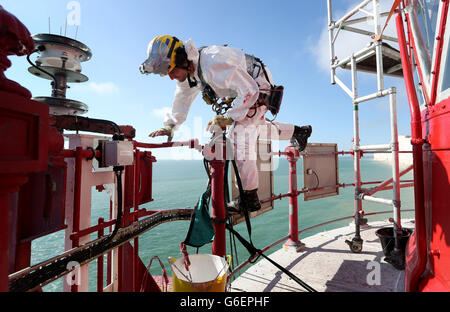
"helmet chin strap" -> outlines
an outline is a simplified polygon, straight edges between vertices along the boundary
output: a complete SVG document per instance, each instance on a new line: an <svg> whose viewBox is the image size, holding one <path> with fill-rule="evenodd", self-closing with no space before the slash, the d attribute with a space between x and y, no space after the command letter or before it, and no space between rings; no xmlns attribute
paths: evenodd
<svg viewBox="0 0 450 312"><path fill-rule="evenodd" d="M189 72L188 74L187 78L189 85L190 88L196 87L198 83L195 77L194 76L192 81Z"/></svg>
<svg viewBox="0 0 450 312"><path fill-rule="evenodd" d="M196 87L198 84L198 82L195 77L193 77L193 81L190 76L190 71L189 66L181 67L183 66L176 66L179 68L186 70L188 74L187 77L187 78L189 85L190 88Z"/></svg>

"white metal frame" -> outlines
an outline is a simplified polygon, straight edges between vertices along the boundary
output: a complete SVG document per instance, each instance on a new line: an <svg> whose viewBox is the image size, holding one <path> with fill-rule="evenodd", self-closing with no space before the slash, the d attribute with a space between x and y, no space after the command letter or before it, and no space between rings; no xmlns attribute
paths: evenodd
<svg viewBox="0 0 450 312"><path fill-rule="evenodd" d="M93 172L93 160L87 161L83 161L81 167L82 181L80 199L81 201L79 227L83 229L91 226L91 217L92 213L91 200L91 194L93 186L102 185L106 186L116 184L114 173L111 168L98 168ZM66 222L68 226L65 232L65 252L77 247L73 245L73 240L69 237L73 230L74 222L73 217L74 203L75 159L66 159L68 164L67 173L69 183L66 188ZM69 139L69 149L75 150L78 147L86 148L97 145L99 140L106 139L110 139L109 137L86 134L70 134L65 136ZM106 291L111 290L118 291L118 249L116 248L111 251L111 284L105 286ZM85 292L89 291L89 284L90 272L89 270L90 262L81 266L74 274L79 274L77 282L78 292ZM116 215L118 210L117 192L114 191L109 195L112 202L113 215ZM63 278L63 292L70 292L72 284L68 278ZM80 246L90 241L90 235L79 238L79 244Z"/></svg>
<svg viewBox="0 0 450 312"><path fill-rule="evenodd" d="M389 205L393 207L394 232L396 236L401 230L400 208L399 151L397 123L397 114L396 91L395 87L385 89L384 84L382 45L382 40L374 42L372 45L354 53L345 59L340 61L336 58L334 46L343 25L356 24L366 20L366 18L360 18L352 20L347 20L359 11L374 19L374 31L372 32L355 30L354 28L348 29L344 29L360 34L365 34L369 36L374 34L378 35L381 31L381 17L388 15L388 13L379 13L379 0L364 0L338 20L334 22L332 14L332 0L327 0L329 40L330 58L330 69L331 83L339 85L349 96L352 100L353 108L354 136L354 142L353 149L355 154L354 161L355 205L355 215L356 237L359 238L359 229L363 200ZM359 104L386 96L389 98L391 136L389 144L361 146L359 132ZM362 152L366 153L375 152L392 152L392 179L387 180L392 181L393 199L387 199L372 196L374 192L372 191L363 190L361 186L361 179L360 156ZM372 51L375 51L376 59L376 67L377 89L374 93L362 96L358 95L357 72L357 59ZM352 88L347 87L336 75L336 69L350 60L351 66ZM370 4L372 4L373 13L369 12L363 9ZM382 39L396 41L395 38L383 36ZM337 29L336 34L333 30ZM379 186L374 189L379 189Z"/></svg>
<svg viewBox="0 0 450 312"><path fill-rule="evenodd" d="M436 38L437 36L435 32L434 41L430 49L431 59L430 70L424 68L423 60L418 60L420 63L420 69L416 68L416 69L421 71L424 86L421 88L425 88L428 96L431 96L431 81L432 76L431 72L433 71L435 65L436 59L436 54L435 52L437 48L437 42ZM416 32L418 25L414 21L411 25L411 31L415 38L419 38ZM442 0L439 4L438 13L438 17L442 15L441 12L443 5ZM441 19L437 18L435 28L437 32L439 29L440 20ZM410 13L411 17L411 8L407 6L406 11ZM421 51L417 50L416 53L420 59Z"/></svg>
<svg viewBox="0 0 450 312"><path fill-rule="evenodd" d="M450 48L450 31L446 31L444 37L442 55L448 57L441 58L441 72L440 72L437 90L436 104L449 97L450 97L450 87L444 90L443 89L443 78L444 76L443 71L446 67L447 63L449 63L450 61L450 56L448 52L449 52ZM450 15L448 12L447 14L447 20L446 25L450 25Z"/></svg>
<svg viewBox="0 0 450 312"><path fill-rule="evenodd" d="M440 17L442 13L443 5L443 0L439 2L438 14L437 16L435 30L434 39L432 51L430 51L432 59L431 69L430 72L434 71L435 66L437 53L436 52L438 44L438 40L437 39L440 26ZM430 78L428 82L431 88L432 79L430 74ZM442 60L441 58L441 62L442 64Z"/></svg>

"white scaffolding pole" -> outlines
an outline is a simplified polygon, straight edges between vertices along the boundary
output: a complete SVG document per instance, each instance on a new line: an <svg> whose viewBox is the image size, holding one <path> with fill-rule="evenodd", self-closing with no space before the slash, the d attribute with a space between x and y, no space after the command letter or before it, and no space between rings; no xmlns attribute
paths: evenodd
<svg viewBox="0 0 450 312"><path fill-rule="evenodd" d="M360 142L359 131L359 105L354 101L358 97L357 76L357 71L355 57L353 54L351 57L351 71L352 81L353 103L354 136L354 141L353 148L355 153L354 157L354 180L355 186L354 190L355 194L354 199L354 205L355 227L356 227L355 234L355 238L360 239L360 229L362 213L362 201L358 194L361 192L361 184L360 161L360 157L361 153L359 149Z"/></svg>
<svg viewBox="0 0 450 312"><path fill-rule="evenodd" d="M383 66L382 51L382 40L380 40L375 42L376 56L377 77L378 91L381 92L384 88ZM373 0L373 5L374 27L374 31L377 35L381 33L381 27L379 7L379 1L377 0Z"/></svg>
<svg viewBox="0 0 450 312"><path fill-rule="evenodd" d="M400 198L400 183L399 179L400 175L399 170L399 148L398 137L397 116L396 93L395 88L390 88L394 91L390 93L389 97L390 105L391 127L391 135L392 157L393 191L393 211L394 225L396 228L394 232L398 233L401 229L401 218L400 209L401 205Z"/></svg>
<svg viewBox="0 0 450 312"><path fill-rule="evenodd" d="M372 44L359 51L355 51L348 57L338 60L335 54L335 45L338 41L340 29L348 30L353 33L371 36L381 34L381 17L388 14L380 13L379 0L365 0L349 11L340 19L333 21L332 8L332 0L327 0L330 62L331 83L339 85L352 100L353 108L353 136L355 198L354 203L356 231L353 242L359 240L362 248L362 242L360 238L360 225L362 225L362 201L364 200L392 206L396 243L398 242L397 237L401 230L400 213L401 204L400 199L399 151L397 121L396 88L384 89L383 51L382 40L374 42L370 39ZM366 145L360 146L359 104L389 96L391 137L389 144ZM374 192L362 189L360 156L365 151L384 151L392 153L392 178L387 181L392 181L393 196L391 200L371 196ZM367 95L359 96L357 76L358 64L370 57L375 57L375 71L377 84L376 91ZM348 87L337 77L336 72L339 68L348 68L350 63L352 87ZM346 25L354 25L361 22L365 22L369 18L374 20L373 32L352 27L347 29ZM348 19L359 12L365 14L367 18ZM364 8L372 3L372 13ZM358 252L358 249L353 249L352 242L348 242L353 251ZM394 42L397 38L383 37ZM387 56L392 52L385 51Z"/></svg>
<svg viewBox="0 0 450 312"><path fill-rule="evenodd" d="M330 64L331 72L330 70L331 80L331 84L335 84L335 68L333 68L335 55L334 49L334 45L333 36L334 32L332 28L331 29L332 23L332 4L331 0L327 0L328 19L329 35L329 44L330 60Z"/></svg>

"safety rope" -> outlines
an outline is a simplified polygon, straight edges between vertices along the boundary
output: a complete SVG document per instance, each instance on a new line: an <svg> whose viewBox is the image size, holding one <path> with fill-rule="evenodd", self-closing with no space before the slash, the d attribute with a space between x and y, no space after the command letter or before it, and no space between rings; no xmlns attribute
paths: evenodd
<svg viewBox="0 0 450 312"><path fill-rule="evenodd" d="M230 270L233 271L235 267L233 263L239 263L239 259L237 249L237 245L234 237L231 232L229 232L229 236L230 250L232 255L232 259L230 267ZM224 175L224 199L225 203L224 204L226 208L227 206L230 201L229 189L228 176L229 160L225 160ZM231 215L227 215L227 224L232 227L233 227L232 222L232 217Z"/></svg>
<svg viewBox="0 0 450 312"><path fill-rule="evenodd" d="M234 230L232 225L229 223L226 224L226 228L238 239L247 250L249 252L250 256L248 260L251 263L255 263L259 258L261 256L267 260L276 267L309 292L316 292L316 290L289 271L271 259L262 252L262 250L256 248L252 241L251 224L249 214L247 207L244 204L241 208L244 215L248 232L249 241L245 240L238 232ZM244 192L241 181L237 166L233 159L232 162L234 168L236 180L241 198Z"/></svg>
<svg viewBox="0 0 450 312"><path fill-rule="evenodd" d="M403 1L401 0L395 0L392 6L387 19L385 22L384 27L383 27L381 32L376 37L375 35L374 41L378 41L382 39L382 37L383 33L386 28L389 21L394 12L400 4Z"/></svg>
<svg viewBox="0 0 450 312"><path fill-rule="evenodd" d="M287 275L293 280L309 292L317 292L316 290L289 271L264 254L261 250L256 248L252 243L247 241L237 232L228 224L226 224L226 228L235 235L238 239L248 251L251 254L249 259L253 259L253 261L249 261L250 263L254 262L261 256L267 260L281 271Z"/></svg>
<svg viewBox="0 0 450 312"><path fill-rule="evenodd" d="M163 289L163 292L167 292L169 281L169 280L166 269L164 265L158 256L155 256L151 258L149 265L148 265L145 273L141 283L140 292L145 292L145 288L147 283L147 280L150 275L150 270L152 263L154 259L158 260L163 272L163 281L162 285Z"/></svg>

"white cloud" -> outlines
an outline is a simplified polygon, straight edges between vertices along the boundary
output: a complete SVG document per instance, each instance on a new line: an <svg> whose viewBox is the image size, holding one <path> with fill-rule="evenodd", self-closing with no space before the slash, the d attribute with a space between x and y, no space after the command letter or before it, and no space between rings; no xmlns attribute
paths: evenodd
<svg viewBox="0 0 450 312"><path fill-rule="evenodd" d="M163 107L161 108L153 109L153 113L155 116L160 118L163 119L167 116L166 115L172 111L172 108L170 107Z"/></svg>
<svg viewBox="0 0 450 312"><path fill-rule="evenodd" d="M119 93L119 88L115 83L111 82L103 82L101 83L91 82L87 84L75 85L72 88L76 91L80 92L81 91L86 92L86 91L95 93L102 96L114 95L118 93Z"/></svg>
<svg viewBox="0 0 450 312"><path fill-rule="evenodd" d="M112 82L98 83L92 82L89 84L89 88L100 95L108 95L115 94L119 92L119 89L117 85L116 85Z"/></svg>

